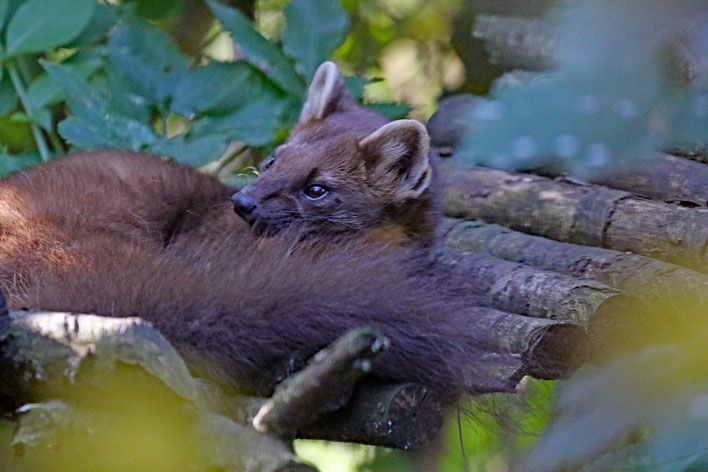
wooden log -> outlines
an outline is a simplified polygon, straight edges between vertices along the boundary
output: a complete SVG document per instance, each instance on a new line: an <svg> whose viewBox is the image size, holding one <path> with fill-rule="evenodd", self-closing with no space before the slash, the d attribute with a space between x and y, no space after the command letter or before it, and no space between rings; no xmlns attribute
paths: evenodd
<svg viewBox="0 0 708 472"><path fill-rule="evenodd" d="M503 67L511 69L538 70L547 70L557 65L554 55L560 38L552 24L541 20L509 16L493 15L477 15L472 32L474 37L485 41L485 46L492 62Z"/></svg>
<svg viewBox="0 0 708 472"><path fill-rule="evenodd" d="M680 157L663 154L657 158L632 168L600 174L590 179L591 183L603 185L616 189L629 191L645 197L661 200L671 203L687 204L691 206L708 206L708 165Z"/></svg>
<svg viewBox="0 0 708 472"><path fill-rule="evenodd" d="M591 177L590 182L616 189L632 192L645 197L657 199L672 203L687 204L691 206L708 206L708 166L692 160L667 154L658 154L634 166L623 169L615 169ZM437 152L443 157L450 156L465 135L474 134L478 126L471 121L472 111L486 100L470 95L458 95L443 100L435 114L430 118L427 127L431 136L431 142ZM551 163L540 168L534 166L520 171L553 178L563 176L557 167ZM509 78L505 82L515 79Z"/></svg>
<svg viewBox="0 0 708 472"><path fill-rule="evenodd" d="M533 18L499 15L477 15L472 31L472 36L485 41L485 46L492 62L507 69L519 69L537 71L553 69L559 65L556 56L556 51L563 38L554 23ZM669 36L664 39L659 57L663 61L665 70L685 83L699 83L704 80L708 74L705 58L707 52L705 42L698 39L702 33L700 22L688 22L680 33Z"/></svg>
<svg viewBox="0 0 708 472"><path fill-rule="evenodd" d="M317 471L298 460L289 445L275 437L258 433L251 428L237 423L222 416L188 409L184 411L174 410L175 405L163 405L170 416L144 411L127 418L124 412L112 405L102 405L98 408L57 400L50 400L26 405L18 410L17 426L12 445L13 454L9 457L0 457L4 465L10 465L9 470L39 471L46 470L120 470L124 468L131 470L171 470L175 467L186 470L222 470L226 472L240 472L246 470L257 470L265 472ZM149 427L163 430L158 438L152 437L145 431L126 431L126 426L135 418L134 428L140 428L143 418L137 418L140 414L146 415L156 422ZM153 444L136 441L136 433L138 438L158 439L159 448L153 448ZM177 426L182 426L179 431L163 431ZM153 409L159 410L159 404L152 404Z"/></svg>
<svg viewBox="0 0 708 472"><path fill-rule="evenodd" d="M135 371L144 372L183 401L192 403L202 410L216 411L239 420L250 420L268 399L236 399L222 392L215 386L193 378L181 359L161 335L146 323L134 318L113 318L63 313L16 311L0 317L0 393L4 393L2 405L4 411L13 411L22 403L64 398L88 388L105 393L86 397L100 400L106 392L110 392L116 364L133 364ZM574 323L526 317L474 306L461 310L456 320L450 320L453 329L468 333L467 342L479 347L478 356L459 367L461 376L468 379L468 388L479 393L513 390L524 375L529 374L544 378L561 378L570 374L586 357L587 336L584 329ZM361 387L340 418L347 417L345 432L340 436L329 413L297 433L300 437L341 440L394 447L413 447L426 441L436 433L431 428L442 403L450 400L435 398L426 387L407 384L365 391L369 386ZM371 402L384 406L388 420L400 426L386 439L388 428L372 428L368 421ZM131 399L120 399L128 408ZM73 378L81 378L80 386L73 382ZM356 418L361 418L361 425L355 426ZM409 397L420 399L415 401L403 401ZM407 432L421 436L406 437Z"/></svg>
<svg viewBox="0 0 708 472"><path fill-rule="evenodd" d="M460 312L457 322L459 327L458 331L466 333L470 342L485 348L494 353L511 355L520 359L522 363L519 373L530 375L542 379L554 379L565 378L577 369L588 358L588 337L584 328L577 323L529 317L482 307L472 307L467 311ZM460 366L461 372L470 379L479 378L490 370L485 360L478 360L475 364ZM484 385L470 383L469 388L485 394ZM514 375L513 379L517 382L521 379Z"/></svg>
<svg viewBox="0 0 708 472"><path fill-rule="evenodd" d="M644 197L665 201L691 207L702 206L708 206L708 166L692 160L667 154L659 154L654 157L636 165L601 173L590 178L589 183L601 185L620 190L628 191ZM552 164L539 168L521 169L525 173L530 173L562 181L566 178Z"/></svg>
<svg viewBox="0 0 708 472"><path fill-rule="evenodd" d="M669 300L681 300L685 305L685 311L699 313L708 311L708 276L688 269L631 253L559 242L511 230L507 228L478 220L470 221L446 219L440 229L440 236L447 245L461 250L492 255L496 257L541 268L575 277L591 278L653 305L665 303Z"/></svg>
<svg viewBox="0 0 708 472"><path fill-rule="evenodd" d="M596 316L606 316L607 307L616 304L616 298L628 298L617 290L587 278L582 279L521 264L504 260L485 254L471 254L448 248L433 251L433 255L436 261L456 273L463 275L471 287L478 295L480 304L509 312L534 317L571 321L588 328Z"/></svg>
<svg viewBox="0 0 708 472"><path fill-rule="evenodd" d="M368 443L388 447L394 447L402 449L416 449L426 444L435 437L443 422L443 403L428 388L418 384L409 383L405 384L365 384L357 388L350 404L346 407L327 416L321 421L300 430L298 436L304 438L314 438L339 441L355 441L363 436L369 438Z"/></svg>
<svg viewBox="0 0 708 472"><path fill-rule="evenodd" d="M702 142L697 142L690 144L677 144L670 146L667 150L668 153L693 160L704 164L708 164L708 141L704 141Z"/></svg>
<svg viewBox="0 0 708 472"><path fill-rule="evenodd" d="M561 241L633 252L687 267L703 272L708 272L708 255L705 250L708 245L708 212L641 198L630 193L593 185L581 185L557 181L529 174L515 174L483 168L460 168L447 163L443 166L444 208L447 215L452 217L479 218L489 222L507 225L511 228Z"/></svg>
<svg viewBox="0 0 708 472"><path fill-rule="evenodd" d="M67 397L75 398L79 387L110 392L116 370L113 365L117 362L139 366L160 382L177 397L194 404L199 408L231 415L234 419L252 421L252 415L269 400L227 395L214 385L193 378L181 359L165 339L147 323L137 318L114 318L63 313L14 311L0 318L0 391L3 395L0 412L14 412L18 406L31 402L40 402L48 398L60 399ZM395 408L385 403L396 398L387 389L377 401L375 393L360 392L368 401L354 404L347 409L349 431L339 439L337 430L326 432L326 439L348 440L366 444L370 443L395 447L399 444L418 444L436 434L437 430L427 430L422 437L402 439L406 431L420 431L435 424L424 425L391 416L396 412L407 417L429 418L438 414L439 408L435 402L420 402L415 405L431 406L435 411L404 410L401 403ZM407 427L397 430L399 435L387 443L378 429L372 437L352 435L355 430L366 434L371 429L362 424L360 428L353 425L357 417L368 418L369 412L360 410L356 405L367 406L374 400L390 409L389 419ZM313 431L328 431L329 419L324 416ZM399 388L403 392L419 391L407 383ZM72 380L80 373L81 380L80 386ZM521 367L515 366L512 374L517 375ZM322 439L315 436L310 433L307 438ZM493 365L493 372L503 372ZM312 406L319 415L318 407L316 403ZM336 390L338 385L330 385L331 390ZM523 374L514 379L515 385ZM504 370L502 375L509 375L509 371ZM130 405L130 399L125 399L125 404Z"/></svg>
<svg viewBox="0 0 708 472"><path fill-rule="evenodd" d="M366 375L371 372L372 364L381 353L388 349L389 341L377 331L367 328L360 328L344 335L327 348L317 353L303 370L293 375L277 386L273 395L261 408L253 420L253 427L260 432L271 432L282 437L295 436L297 430L320 419L322 415L341 409L349 400L357 383Z"/></svg>

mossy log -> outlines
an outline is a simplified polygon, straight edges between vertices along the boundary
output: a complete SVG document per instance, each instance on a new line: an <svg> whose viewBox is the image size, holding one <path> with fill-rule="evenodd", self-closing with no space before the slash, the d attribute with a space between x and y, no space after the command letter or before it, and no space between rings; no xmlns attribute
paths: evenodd
<svg viewBox="0 0 708 472"><path fill-rule="evenodd" d="M178 465L193 470L219 470L232 471L257 470L267 472L316 470L299 461L288 444L275 436L262 434L229 418L202 409L201 390L180 357L163 337L148 324L136 318L116 318L43 312L11 312L0 317L0 390L3 394L0 410L13 415L17 423L11 456L0 458L20 470L89 470L104 469L107 460L113 467L132 467L141 463L147 470ZM154 444L134 443L136 434L160 445L153 450Z"/></svg>
<svg viewBox="0 0 708 472"><path fill-rule="evenodd" d="M352 387L387 343L365 329L315 356L312 367L301 372L298 382L287 385L272 399L242 398L228 395L212 384L193 378L185 363L168 342L148 324L137 318L113 318L65 313L17 311L0 316L0 405L5 412L16 412L18 407L36 402L81 398L95 408L103 409L103 402L125 415L118 405L131 410L139 397L160 398L168 392L175 411L184 412L183 404L193 404L197 410L219 415L226 421L241 420L250 423L258 410L276 413L267 424L287 424L284 428L273 428L291 437L295 430L298 437L349 441L403 448L417 448L434 436L441 422L442 401L424 386L408 383L398 385L367 383L358 386L344 408L336 409L350 397ZM477 392L512 391L525 374L546 378L560 378L568 375L585 359L586 331L574 323L532 318L479 307L468 307L454 320L468 335L469 342L479 346L479 355L460 367L460 374L469 380L469 389ZM136 379L145 379L157 393L142 387L120 393ZM348 377L345 387L329 382ZM374 421L371 405L376 405L377 417L386 421ZM164 410L160 405L145 409L150 412ZM283 420L294 409L296 414Z"/></svg>
<svg viewBox="0 0 708 472"><path fill-rule="evenodd" d="M465 251L488 254L502 259L534 266L550 271L581 278L591 278L650 304L664 303L668 300L681 301L690 312L706 312L708 308L708 276L692 270L646 257L630 253L554 241L542 237L530 235L493 224L488 224L480 220L472 221L446 219L440 229L440 236L448 246Z"/></svg>
<svg viewBox="0 0 708 472"><path fill-rule="evenodd" d="M630 193L599 186L557 182L550 179L528 174L515 174L483 168L459 168L449 162L443 167L444 195L444 209L448 216L462 218L479 218L492 223L507 225L511 228L561 241L633 252L688 267L701 272L708 272L708 212L645 199Z"/></svg>
<svg viewBox="0 0 708 472"><path fill-rule="evenodd" d="M212 385L193 378L179 355L162 336L147 323L137 318L113 318L63 313L17 311L0 318L0 386L2 411L9 414L24 405L51 399L100 398L142 376L133 369L122 377L116 365L134 365L154 379L172 397L196 406L199 410L234 414L224 420L245 420L250 423L253 414L268 403L269 399L243 398L227 395ZM407 383L398 387L390 386L383 390L373 388L383 396L379 398L373 393L360 390L356 397L366 401L350 401L346 410L348 428L345 436L339 437L336 429L330 430L330 418L322 413L323 406L313 396L311 408L314 418L299 418L303 424L313 424L306 437L312 439L344 440L397 447L421 445L437 433L436 422L429 420L440 414L441 405L435 401L404 403L390 391L397 388L403 392L428 392L423 386L415 387ZM366 409L373 401L389 412L389 420L399 425L393 440L389 441L382 430L373 430L368 423L370 414ZM322 384L317 387L325 394L336 390L336 404L341 401L337 385ZM326 364L330 353L324 350L317 362ZM306 374L302 380L306 384L316 384L319 379L309 379ZM431 408L430 412L404 409L405 405L415 408ZM361 366L352 366L356 377L362 371ZM131 398L120 401L131 409ZM330 412L337 406L332 403L325 409ZM362 418L362 424L355 426L356 418ZM315 431L324 434L321 438L312 435ZM420 434L420 437L405 437L410 433ZM354 432L373 436L354 436ZM388 405L388 401L396 401L396 405ZM425 424L418 421L426 418ZM87 395L83 391L94 392Z"/></svg>
<svg viewBox="0 0 708 472"><path fill-rule="evenodd" d="M456 273L463 275L470 286L478 295L481 304L514 313L535 317L575 322L590 329L595 318L611 316L617 304L629 305L633 303L639 304L639 300L631 300L617 290L587 278L582 279L501 259L485 254L470 254L447 248L435 250L434 255L436 261Z"/></svg>

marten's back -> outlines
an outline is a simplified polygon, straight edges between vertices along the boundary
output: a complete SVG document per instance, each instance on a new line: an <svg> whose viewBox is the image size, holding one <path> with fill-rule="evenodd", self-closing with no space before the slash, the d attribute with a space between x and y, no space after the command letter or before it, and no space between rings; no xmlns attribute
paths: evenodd
<svg viewBox="0 0 708 472"><path fill-rule="evenodd" d="M178 239L190 237L206 243L211 239L223 239L225 234L237 233L248 234L248 227L233 213L230 199L231 190L215 179L182 166L162 161L157 157L136 153L116 151L103 151L72 155L13 175L0 181L0 279L6 288L24 283L41 264L57 267L93 265L96 255L101 255L103 264L115 264L110 258L123 259L125 254L140 250L159 253ZM85 253L90 246L90 256Z"/></svg>
<svg viewBox="0 0 708 472"><path fill-rule="evenodd" d="M489 358L489 349L467 335L466 302L454 284L441 275L425 275L426 247L431 243L437 212L434 202L434 170L428 159L428 136L422 124L407 119L387 124L383 117L363 110L345 93L344 82L332 63L319 67L298 125L286 143L275 152L259 178L230 202L230 190L211 177L152 156L114 151L73 155L21 172L0 182L0 284L8 294L10 309L35 308L122 317L139 316L155 324L197 371L251 393L267 394L292 368L348 330L365 325L376 327L391 339L392 347L374 373L391 380L417 381L453 394L466 389L475 390L476 366L470 359ZM255 238L261 232L275 237ZM234 209L251 224L243 223Z"/></svg>
<svg viewBox="0 0 708 472"><path fill-rule="evenodd" d="M30 308L91 313L108 316L139 316L153 323L169 339L196 371L248 392L266 394L289 373L295 359L305 359L349 329L365 325L376 326L392 339L395 349L378 374L397 380L416 380L455 391L466 378L460 375L461 356L477 352L461 334L467 321L459 317L465 306L441 280L415 276L424 260L419 250L374 245L371 240L325 241L294 241L284 237L257 239L241 225L231 209L226 187L194 171L143 155L111 152L75 155L15 175L0 182L0 282L9 296L10 309ZM165 221L181 220L176 229L165 230ZM139 168L139 177L130 173Z"/></svg>

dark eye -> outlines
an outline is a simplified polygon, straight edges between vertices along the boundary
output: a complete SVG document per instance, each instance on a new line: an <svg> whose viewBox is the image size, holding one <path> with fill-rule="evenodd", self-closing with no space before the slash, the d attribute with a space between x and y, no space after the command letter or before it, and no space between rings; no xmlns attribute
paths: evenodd
<svg viewBox="0 0 708 472"><path fill-rule="evenodd" d="M271 155L264 160L261 165L261 171L264 171L271 167L275 160L275 156Z"/></svg>
<svg viewBox="0 0 708 472"><path fill-rule="evenodd" d="M324 187L320 185L310 185L303 190L304 195L311 200L318 200L324 197L328 194L328 190Z"/></svg>

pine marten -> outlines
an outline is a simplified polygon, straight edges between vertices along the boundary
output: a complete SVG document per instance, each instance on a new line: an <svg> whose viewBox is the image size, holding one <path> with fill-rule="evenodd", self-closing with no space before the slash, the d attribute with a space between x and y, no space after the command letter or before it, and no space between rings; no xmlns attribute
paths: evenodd
<svg viewBox="0 0 708 472"><path fill-rule="evenodd" d="M287 141L264 162L262 175L237 194L217 180L192 169L145 154L116 151L99 151L70 155L16 174L0 181L0 282L11 309L36 308L123 317L136 315L153 323L175 346L195 371L245 393L266 395L302 361L350 329L364 325L376 327L391 339L392 348L373 373L385 379L418 381L453 395L475 388L469 359L478 359L481 349L465 335L469 320L459 316L467 302L443 276L422 276L438 213L434 198L434 169L428 156L428 137L424 127L411 119L389 122L375 112L360 107L347 95L342 79L333 63L324 63L316 73L298 124Z"/></svg>

